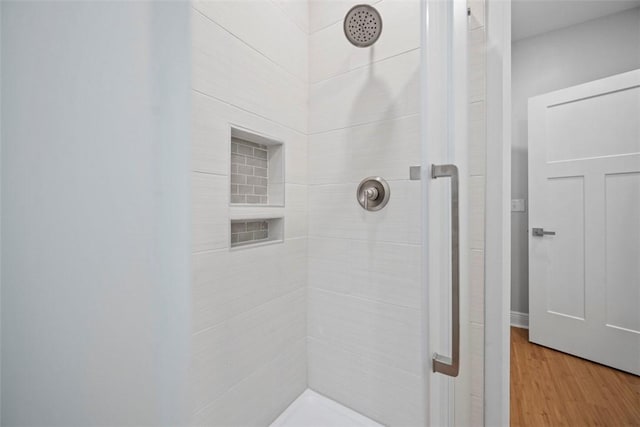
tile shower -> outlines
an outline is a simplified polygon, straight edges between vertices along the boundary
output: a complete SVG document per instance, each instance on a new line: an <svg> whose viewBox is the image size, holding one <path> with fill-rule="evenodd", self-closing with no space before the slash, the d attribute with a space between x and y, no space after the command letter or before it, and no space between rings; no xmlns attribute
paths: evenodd
<svg viewBox="0 0 640 427"><path fill-rule="evenodd" d="M420 0L375 2L384 19L384 34L372 49L356 49L344 39L341 20L355 0L296 2L259 0L251 3L253 11L247 15L244 2L192 2L193 60L193 260L194 352L191 379L194 425L267 425L308 387L385 425L424 425L425 403L421 346L421 253L420 182L409 180L409 168L420 159ZM360 179L373 175L385 176L392 189L390 205L378 213L364 212L353 197Z"/></svg>

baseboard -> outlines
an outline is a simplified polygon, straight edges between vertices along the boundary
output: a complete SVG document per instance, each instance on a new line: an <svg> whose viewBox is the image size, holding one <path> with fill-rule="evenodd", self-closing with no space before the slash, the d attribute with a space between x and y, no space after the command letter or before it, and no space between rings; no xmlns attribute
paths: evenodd
<svg viewBox="0 0 640 427"><path fill-rule="evenodd" d="M513 311L511 311L511 326L519 328L528 329L529 327L529 317L528 313L524 313Z"/></svg>

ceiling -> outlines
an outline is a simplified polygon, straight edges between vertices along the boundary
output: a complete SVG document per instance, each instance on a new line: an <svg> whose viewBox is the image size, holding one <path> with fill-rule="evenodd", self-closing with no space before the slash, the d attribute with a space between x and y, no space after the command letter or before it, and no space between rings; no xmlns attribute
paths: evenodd
<svg viewBox="0 0 640 427"><path fill-rule="evenodd" d="M518 40L577 24L632 8L640 6L640 0L513 0L512 7L512 40Z"/></svg>

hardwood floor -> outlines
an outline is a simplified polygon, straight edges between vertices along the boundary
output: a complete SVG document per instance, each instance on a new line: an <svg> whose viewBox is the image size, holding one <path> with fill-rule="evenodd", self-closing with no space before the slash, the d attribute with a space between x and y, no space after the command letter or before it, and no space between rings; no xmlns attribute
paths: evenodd
<svg viewBox="0 0 640 427"><path fill-rule="evenodd" d="M515 328L511 328L511 426L640 426L640 377L629 374L528 342L528 330Z"/></svg>

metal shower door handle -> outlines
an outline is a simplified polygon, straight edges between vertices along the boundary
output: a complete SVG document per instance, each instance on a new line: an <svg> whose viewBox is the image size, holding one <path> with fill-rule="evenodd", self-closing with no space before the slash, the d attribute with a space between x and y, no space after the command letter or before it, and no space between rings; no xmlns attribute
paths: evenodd
<svg viewBox="0 0 640 427"><path fill-rule="evenodd" d="M452 258L451 263L452 291L451 306L452 324L451 357L446 357L435 352L432 359L434 372L438 372L448 376L457 377L459 372L460 328L459 303L460 286L459 235L459 179L457 166L449 164L450 165L432 165L431 171L431 175L433 179L444 177L449 177L451 181L451 254Z"/></svg>

